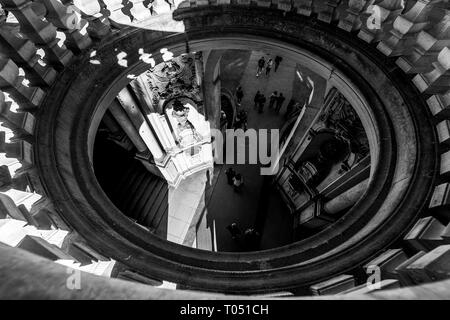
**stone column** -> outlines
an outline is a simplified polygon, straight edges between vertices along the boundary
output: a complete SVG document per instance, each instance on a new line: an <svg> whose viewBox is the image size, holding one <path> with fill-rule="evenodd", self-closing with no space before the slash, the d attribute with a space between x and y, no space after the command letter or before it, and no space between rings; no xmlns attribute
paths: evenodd
<svg viewBox="0 0 450 320"><path fill-rule="evenodd" d="M135 95L143 109L145 115L147 115L154 112L159 113L158 106L154 106L152 102L152 94L148 83L144 80L148 79L146 75L142 75L130 83L130 85L135 94Z"/></svg>
<svg viewBox="0 0 450 320"><path fill-rule="evenodd" d="M139 152L146 152L147 148L144 142L140 136L139 133L131 121L128 117L121 104L115 99L109 108L109 110L120 126L130 139L138 151Z"/></svg>
<svg viewBox="0 0 450 320"><path fill-rule="evenodd" d="M205 112L205 116L206 120L210 122L210 127L216 129L220 129L220 118L221 102L220 96L221 92L220 71L220 60L224 51L225 50L212 50L207 59L206 64L204 71L203 87Z"/></svg>
<svg viewBox="0 0 450 320"><path fill-rule="evenodd" d="M138 131L140 136L154 157L155 161L161 161L164 157L164 153L160 146L160 145L154 134L145 119L144 116L139 109L136 102L130 92L128 88L124 88L117 97L118 100L130 119L134 126Z"/></svg>

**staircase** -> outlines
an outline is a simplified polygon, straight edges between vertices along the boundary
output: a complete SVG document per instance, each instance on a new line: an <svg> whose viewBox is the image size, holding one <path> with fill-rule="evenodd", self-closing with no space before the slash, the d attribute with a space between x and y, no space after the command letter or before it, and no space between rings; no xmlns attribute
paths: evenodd
<svg viewBox="0 0 450 320"><path fill-rule="evenodd" d="M96 152L94 158L94 164L97 176L100 183L116 207L120 210L128 217L140 225L161 236L165 237L166 225L168 210L168 189L167 182L163 179L151 173L142 165L140 161L133 158L131 154L111 141L105 140L96 142Z"/></svg>

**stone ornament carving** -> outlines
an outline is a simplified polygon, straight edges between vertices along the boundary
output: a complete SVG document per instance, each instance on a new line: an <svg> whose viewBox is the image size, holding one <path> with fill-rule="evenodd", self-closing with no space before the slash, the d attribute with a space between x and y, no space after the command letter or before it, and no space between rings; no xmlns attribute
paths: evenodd
<svg viewBox="0 0 450 320"><path fill-rule="evenodd" d="M153 94L152 99L153 104L156 105L161 104L161 102L167 101L179 97L184 96L193 100L197 105L201 105L202 99L200 93L200 89L196 77L194 58L189 54L185 54L161 63L151 68L145 73L147 77L149 86Z"/></svg>
<svg viewBox="0 0 450 320"><path fill-rule="evenodd" d="M173 109L172 113L173 117L177 120L178 124L175 130L178 138L178 142L181 148L186 148L192 145L192 148L186 150L185 152L192 156L196 154L200 151L201 146L196 146L194 145L202 140L201 134L199 134L192 123L188 119L189 107L185 107L179 100L175 100L173 104Z"/></svg>

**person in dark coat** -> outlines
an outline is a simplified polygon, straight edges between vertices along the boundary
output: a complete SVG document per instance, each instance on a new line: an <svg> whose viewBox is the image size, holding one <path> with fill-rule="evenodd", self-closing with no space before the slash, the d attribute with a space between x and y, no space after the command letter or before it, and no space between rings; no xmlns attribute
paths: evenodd
<svg viewBox="0 0 450 320"><path fill-rule="evenodd" d="M243 127L243 130L246 131L247 129L247 120L248 116L247 115L247 111L243 110L242 109L239 113L239 117L241 121L241 127Z"/></svg>
<svg viewBox="0 0 450 320"><path fill-rule="evenodd" d="M276 104L276 112L278 113L280 110L285 100L285 98L281 92L277 99Z"/></svg>
<svg viewBox="0 0 450 320"><path fill-rule="evenodd" d="M225 173L227 177L227 181L229 185L233 185L233 178L234 178L236 174L234 170L231 167L227 169Z"/></svg>
<svg viewBox="0 0 450 320"><path fill-rule="evenodd" d="M258 61L258 66L257 70L256 77L260 77L259 76L262 72L265 66L266 62L264 57L261 57Z"/></svg>
<svg viewBox="0 0 450 320"><path fill-rule="evenodd" d="M258 106L261 94L259 90L258 90L256 94L255 93L254 102L254 108L256 109Z"/></svg>
<svg viewBox="0 0 450 320"><path fill-rule="evenodd" d="M273 60L271 59L269 59L266 66L266 76L269 76L271 70L273 65Z"/></svg>
<svg viewBox="0 0 450 320"><path fill-rule="evenodd" d="M241 103L242 99L243 99L244 93L241 86L240 85L237 89L236 94L237 102L240 103Z"/></svg>
<svg viewBox="0 0 450 320"><path fill-rule="evenodd" d="M227 226L226 228L230 233L232 237L232 239L236 239L241 233L241 231L235 222L233 222L233 223Z"/></svg>
<svg viewBox="0 0 450 320"><path fill-rule="evenodd" d="M275 63L274 73L275 72L276 72L279 66L279 65L283 59L282 57L278 56L276 56L274 61Z"/></svg>
<svg viewBox="0 0 450 320"><path fill-rule="evenodd" d="M259 113L263 113L264 106L266 102L266 98L263 93L262 95L261 93L259 101L259 107L258 111Z"/></svg>
<svg viewBox="0 0 450 320"><path fill-rule="evenodd" d="M233 179L233 183L234 191L238 193L241 191L243 183L244 183L243 178L241 175L242 174L237 173L234 177Z"/></svg>
<svg viewBox="0 0 450 320"><path fill-rule="evenodd" d="M277 91L274 91L271 95L269 99L269 109L273 108L273 105L274 107L276 101L277 101L278 96L276 95L278 94Z"/></svg>

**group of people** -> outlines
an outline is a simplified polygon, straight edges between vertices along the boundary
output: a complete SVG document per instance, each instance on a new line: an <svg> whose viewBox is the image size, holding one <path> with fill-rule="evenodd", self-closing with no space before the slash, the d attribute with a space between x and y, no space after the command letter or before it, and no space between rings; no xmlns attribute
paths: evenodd
<svg viewBox="0 0 450 320"><path fill-rule="evenodd" d="M248 114L247 111L243 110L241 110L237 113L234 124L234 128L235 130L241 128L245 131L246 131L248 126L247 125Z"/></svg>
<svg viewBox="0 0 450 320"><path fill-rule="evenodd" d="M258 60L257 67L256 77L259 77L265 69L265 76L269 76L272 68L275 64L274 72L276 72L283 58L277 55L274 59L270 58L266 61L265 57L263 56Z"/></svg>
<svg viewBox="0 0 450 320"><path fill-rule="evenodd" d="M279 112L285 100L285 98L281 92L280 91L279 96L277 91L274 91L269 98L269 109L270 109L274 108L277 113ZM267 100L264 94L263 94L258 90L254 98L254 106L255 110L257 108L259 113L263 113L264 111L264 106Z"/></svg>
<svg viewBox="0 0 450 320"><path fill-rule="evenodd" d="M242 186L244 182L243 178L241 174L234 171L234 169L230 167L230 168L227 169L225 173L226 175L228 184L233 186L235 192L239 193L240 191L241 193Z"/></svg>

